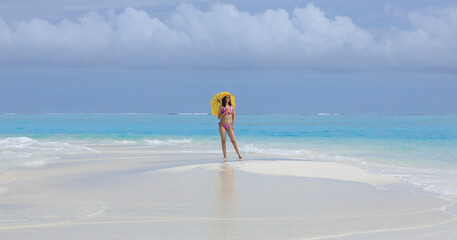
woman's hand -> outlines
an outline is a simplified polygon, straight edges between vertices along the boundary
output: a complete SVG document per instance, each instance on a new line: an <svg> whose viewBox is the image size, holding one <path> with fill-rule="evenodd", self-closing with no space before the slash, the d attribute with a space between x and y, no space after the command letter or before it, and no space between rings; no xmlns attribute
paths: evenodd
<svg viewBox="0 0 457 240"><path fill-rule="evenodd" d="M218 117L220 120L226 115L226 111L223 112L225 113L220 113Z"/></svg>

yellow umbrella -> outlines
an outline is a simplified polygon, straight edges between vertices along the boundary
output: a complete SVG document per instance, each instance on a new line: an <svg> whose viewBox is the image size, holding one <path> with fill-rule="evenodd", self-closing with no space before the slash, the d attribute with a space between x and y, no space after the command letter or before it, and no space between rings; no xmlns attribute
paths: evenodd
<svg viewBox="0 0 457 240"><path fill-rule="evenodd" d="M231 94L228 92L222 92L217 94L216 94L211 101L211 110L212 114L218 117L220 106L221 108L222 103L222 99L227 96L230 96L232 106L235 106L235 97Z"/></svg>

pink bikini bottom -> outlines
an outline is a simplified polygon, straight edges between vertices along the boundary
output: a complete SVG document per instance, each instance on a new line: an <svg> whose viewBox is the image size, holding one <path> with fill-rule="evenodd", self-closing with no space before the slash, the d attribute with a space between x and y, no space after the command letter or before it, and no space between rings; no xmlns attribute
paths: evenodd
<svg viewBox="0 0 457 240"><path fill-rule="evenodd" d="M232 124L227 125L220 123L218 124L222 125L227 131L228 129L231 125Z"/></svg>

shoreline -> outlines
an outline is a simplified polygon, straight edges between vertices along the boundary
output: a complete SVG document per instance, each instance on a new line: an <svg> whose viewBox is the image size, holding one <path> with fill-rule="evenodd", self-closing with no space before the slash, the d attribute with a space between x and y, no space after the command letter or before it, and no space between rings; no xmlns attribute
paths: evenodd
<svg viewBox="0 0 457 240"><path fill-rule="evenodd" d="M362 150L362 155L358 155L357 146L368 148L359 140L355 140L350 144L343 144L336 142L327 142L321 139L308 139L306 143L299 143L295 145L291 139L271 139L257 140L249 137L238 138L241 152L252 155L256 159L262 160L261 155L267 158L290 159L301 161L310 160L316 162L324 161L351 165L361 167L367 172L379 175L393 176L423 189L428 192L439 194L448 199L457 200L457 189L453 183L457 180L457 165L453 164L451 160L445 160L434 162L432 158L424 160L414 157L423 154L428 157L432 153L438 156L442 155L448 158L452 157L452 143L428 149L412 154L414 149L408 149L405 144L408 157L395 159L393 155L389 155L388 150L402 145L401 142L386 143L375 140L364 140L368 141L376 141L369 144L369 151ZM34 167L58 161L61 156L69 155L83 151L97 152L92 147L97 148L101 146L114 147L121 149L126 147L137 148L149 148L154 151L189 153L216 154L220 152L220 140L215 137L206 138L201 136L177 136L171 135L149 136L145 135L140 138L130 136L130 137L103 135L82 135L63 135L55 134L40 138L31 138L22 136L0 139L1 146L0 157L2 161L0 168L9 167L15 164L24 167ZM435 145L439 144L435 142L430 144Z"/></svg>
<svg viewBox="0 0 457 240"><path fill-rule="evenodd" d="M457 227L455 203L390 177L369 174L359 167L337 163L308 161L257 154L246 154L242 161L230 160L225 164L219 154L178 152L179 146L162 146L155 148L126 145L100 145L90 147L93 151L61 156L60 161L52 161L42 166L13 169L10 173L16 178L12 181L0 183L9 190L0 195L0 209L3 214L0 220L0 237L7 239L125 239L320 239L324 238L337 239L386 239L402 236L405 240L424 233L429 239L446 236L455 236ZM337 173L343 169L347 174Z"/></svg>

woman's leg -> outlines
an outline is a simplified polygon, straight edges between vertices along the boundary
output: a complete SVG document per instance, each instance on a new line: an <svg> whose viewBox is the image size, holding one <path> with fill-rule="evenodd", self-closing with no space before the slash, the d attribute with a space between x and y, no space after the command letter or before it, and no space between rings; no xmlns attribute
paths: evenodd
<svg viewBox="0 0 457 240"><path fill-rule="evenodd" d="M234 147L239 157L239 159L242 159L242 156L241 156L236 142L235 137L234 131L232 127L229 127L227 130L227 132Z"/></svg>
<svg viewBox="0 0 457 240"><path fill-rule="evenodd" d="M222 148L224 157L224 161L225 160L227 159L226 150L226 131L220 123L219 126L219 130L221 137Z"/></svg>

